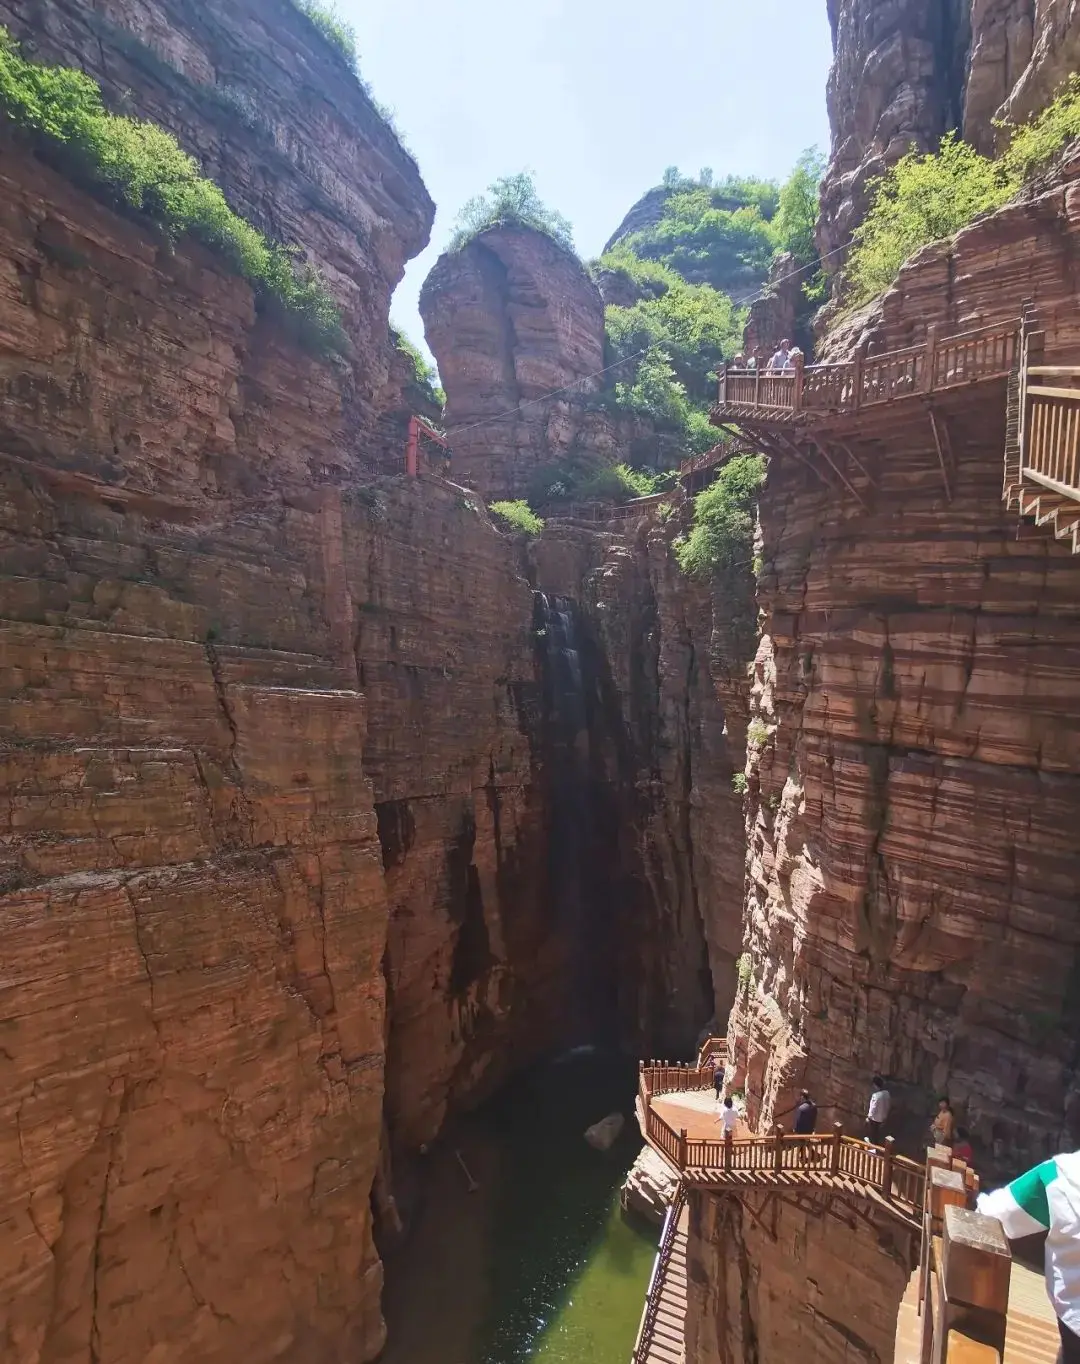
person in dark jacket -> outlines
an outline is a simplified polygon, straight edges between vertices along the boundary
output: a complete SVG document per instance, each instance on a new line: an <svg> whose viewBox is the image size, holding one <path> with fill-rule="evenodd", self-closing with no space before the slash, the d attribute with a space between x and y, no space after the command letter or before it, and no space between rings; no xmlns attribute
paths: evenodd
<svg viewBox="0 0 1080 1364"><path fill-rule="evenodd" d="M794 1121L793 1130L795 1135L809 1137L815 1133L818 1110L808 1091L803 1090L799 1102L794 1111ZM799 1157L800 1163L805 1163L811 1156L813 1143L801 1142L799 1146Z"/></svg>

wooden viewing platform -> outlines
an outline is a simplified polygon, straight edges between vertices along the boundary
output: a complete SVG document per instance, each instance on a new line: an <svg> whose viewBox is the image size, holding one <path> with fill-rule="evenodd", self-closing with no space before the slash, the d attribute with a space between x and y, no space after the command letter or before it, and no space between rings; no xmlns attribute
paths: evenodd
<svg viewBox="0 0 1080 1364"><path fill-rule="evenodd" d="M993 325L941 338L932 325L923 344L871 356L860 350L851 362L806 366L799 355L790 368L781 371L733 369L725 365L718 370L719 398L711 416L715 424L733 422L743 425L783 426L813 423L825 419L852 416L872 407L941 392L1007 376L1017 364L1021 324Z"/></svg>
<svg viewBox="0 0 1080 1364"><path fill-rule="evenodd" d="M926 1176L924 1166L896 1154L892 1137L881 1147L868 1146L862 1139L844 1135L840 1123L827 1135L802 1136L786 1133L778 1124L769 1136L720 1136L715 1116L694 1130L689 1125L676 1130L665 1118L661 1096L713 1089L712 1060L700 1058L696 1065L640 1064L638 1113L645 1139L681 1176L690 1187L716 1191L760 1187L829 1190L869 1202L916 1229L924 1197Z"/></svg>

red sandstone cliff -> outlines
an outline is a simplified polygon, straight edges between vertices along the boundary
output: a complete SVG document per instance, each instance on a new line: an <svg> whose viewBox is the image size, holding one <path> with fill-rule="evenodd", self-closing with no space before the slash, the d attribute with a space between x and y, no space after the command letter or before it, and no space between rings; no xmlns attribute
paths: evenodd
<svg viewBox="0 0 1080 1364"><path fill-rule="evenodd" d="M436 357L447 397L446 420L453 447L455 473L490 499L522 496L539 469L572 455L590 462L615 462L619 446L610 420L589 401L599 390L599 380L591 377L604 368L603 300L577 257L545 234L515 226L499 226L483 232L458 251L442 255L426 281L419 301L429 344Z"/></svg>
<svg viewBox="0 0 1080 1364"><path fill-rule="evenodd" d="M163 253L154 239L6 145L0 196L0 362L4 539L0 568L0 722L7 807L0 920L7 945L0 1110L0 1355L13 1361L142 1361L165 1343L177 1359L370 1359L383 1339L369 1198L379 1157L387 1051L392 1078L386 1108L395 1140L430 1137L450 1102L466 1100L513 1061L548 1043L562 957L543 904L526 714L534 678L531 596L509 544L457 490L395 478L329 482L364 456L343 392L349 378L304 356L253 310L251 292L198 247Z"/></svg>
<svg viewBox="0 0 1080 1364"><path fill-rule="evenodd" d="M232 207L272 237L298 245L323 274L342 307L353 351L342 393L353 430L367 437L366 457L396 452L397 433L379 428L393 356L386 325L390 298L407 261L425 246L435 211L416 167L342 56L289 0L241 0L222 6L181 0L0 0L0 20L39 60L81 67L99 81L112 108L165 126L224 189Z"/></svg>
<svg viewBox="0 0 1080 1364"><path fill-rule="evenodd" d="M1075 703L1080 677L1076 611L1080 562L1043 532L1019 526L1000 504L1006 413L1004 382L940 402L952 449L950 504L926 412L897 409L855 447L872 479L858 484L869 508L827 491L788 461L773 461L761 506L765 567L758 598L764 614L754 685L754 780L748 822L747 981L730 1026L754 1116L766 1122L790 1105L792 1090L808 1082L827 1116L859 1123L873 1070L890 1076L901 1134L918 1144L936 1092L948 1092L970 1126L981 1167L1020 1168L1080 1138L1080 1091L1075 1050L1080 739ZM920 343L931 321L947 332L1018 317L1023 299L1034 299L1047 329L1048 354L1073 359L1078 345L1073 259L1080 223L1080 191L1074 181L1009 207L915 257L863 324L875 350Z"/></svg>
<svg viewBox="0 0 1080 1364"><path fill-rule="evenodd" d="M1080 50L1080 23L1071 0L899 0L885 5L878 0L827 0L836 53L827 91L832 135L832 157L822 188L822 213L818 237L823 256L843 250L867 210L866 182L881 173L913 147L921 151L932 149L944 133L954 128L984 153L993 150L996 119L1023 120L1044 106L1076 65ZM832 254L825 264L830 273L841 267L843 254Z"/></svg>

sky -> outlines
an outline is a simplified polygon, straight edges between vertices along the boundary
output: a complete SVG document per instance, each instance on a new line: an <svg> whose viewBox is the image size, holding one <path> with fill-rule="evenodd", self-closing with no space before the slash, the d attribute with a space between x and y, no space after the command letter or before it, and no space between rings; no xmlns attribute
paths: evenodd
<svg viewBox="0 0 1080 1364"><path fill-rule="evenodd" d="M570 219L580 255L595 257L635 200L673 164L689 175L708 165L718 178L730 173L783 178L807 146L829 147L824 91L832 51L824 0L590 0L339 0L336 6L357 32L361 71L379 101L392 109L400 134L415 157L437 211L430 247L411 263L393 302L392 319L422 346L423 331L417 308L420 287L450 235L461 205L500 176L530 170L543 200Z"/></svg>

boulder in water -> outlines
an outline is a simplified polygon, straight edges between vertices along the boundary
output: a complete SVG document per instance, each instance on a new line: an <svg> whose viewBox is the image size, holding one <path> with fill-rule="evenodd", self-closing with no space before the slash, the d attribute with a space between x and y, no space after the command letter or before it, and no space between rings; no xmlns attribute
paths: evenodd
<svg viewBox="0 0 1080 1364"><path fill-rule="evenodd" d="M625 1124L625 1119L623 1113L615 1112L588 1128L584 1135L587 1142L595 1149L601 1151L608 1151L619 1137Z"/></svg>

